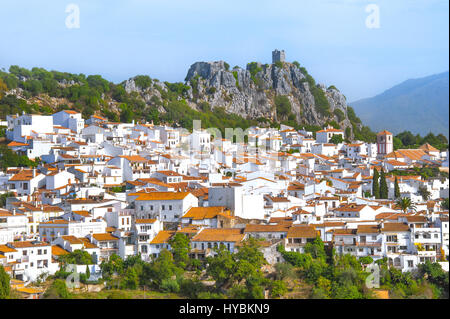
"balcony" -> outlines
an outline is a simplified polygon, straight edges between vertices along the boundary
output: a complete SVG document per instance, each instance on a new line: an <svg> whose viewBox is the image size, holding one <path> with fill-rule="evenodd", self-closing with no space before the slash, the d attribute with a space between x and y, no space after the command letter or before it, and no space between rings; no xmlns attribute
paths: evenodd
<svg viewBox="0 0 450 319"><path fill-rule="evenodd" d="M425 250L423 251L418 251L417 253L419 257L436 257L436 251L432 250L427 251Z"/></svg>

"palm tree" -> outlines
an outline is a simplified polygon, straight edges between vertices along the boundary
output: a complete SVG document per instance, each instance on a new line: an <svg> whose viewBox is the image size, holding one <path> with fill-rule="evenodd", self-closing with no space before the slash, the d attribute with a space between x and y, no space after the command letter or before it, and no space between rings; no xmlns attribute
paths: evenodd
<svg viewBox="0 0 450 319"><path fill-rule="evenodd" d="M411 210L416 211L416 207L414 203L412 202L410 198L404 197L403 198L399 198L396 202L397 206L399 206L401 210L405 213L409 210L407 209Z"/></svg>

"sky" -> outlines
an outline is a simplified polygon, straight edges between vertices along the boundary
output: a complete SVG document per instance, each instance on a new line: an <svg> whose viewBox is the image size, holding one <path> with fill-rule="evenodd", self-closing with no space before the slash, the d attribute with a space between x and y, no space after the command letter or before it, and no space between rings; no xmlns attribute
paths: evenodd
<svg viewBox="0 0 450 319"><path fill-rule="evenodd" d="M271 50L285 49L287 62L298 61L320 84L334 85L351 101L376 95L405 80L443 72L449 70L449 0L239 0L110 0L106 1L82 0L0 0L0 67L8 71L10 64L28 68L37 67L74 73L99 74L116 84L136 75L144 74L162 81L183 82L191 64L200 61L213 61L224 60L232 66L245 67L248 62L271 63ZM76 14L71 3L79 9L79 20L75 19Z"/></svg>

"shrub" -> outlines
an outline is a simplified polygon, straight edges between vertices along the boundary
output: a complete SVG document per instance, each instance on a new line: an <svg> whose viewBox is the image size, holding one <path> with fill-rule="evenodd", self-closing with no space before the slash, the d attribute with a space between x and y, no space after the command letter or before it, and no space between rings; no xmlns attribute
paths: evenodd
<svg viewBox="0 0 450 319"><path fill-rule="evenodd" d="M274 63L275 66L279 68L283 68L284 64L282 63L284 62L278 61Z"/></svg>
<svg viewBox="0 0 450 319"><path fill-rule="evenodd" d="M275 297L280 297L282 296L287 292L287 288L286 283L280 280L276 280L272 282L271 289L271 296L277 298Z"/></svg>
<svg viewBox="0 0 450 319"><path fill-rule="evenodd" d="M60 279L56 279L46 291L44 294L44 298L47 299L68 299L70 298L70 294L67 288L66 282L64 280Z"/></svg>
<svg viewBox="0 0 450 319"><path fill-rule="evenodd" d="M180 286L176 279L163 279L159 288L164 292L171 292L176 293L180 291Z"/></svg>
<svg viewBox="0 0 450 319"><path fill-rule="evenodd" d="M287 96L276 96L274 100L275 105L276 107L277 115L280 117L284 117L288 116L291 112L292 106L291 108L291 104Z"/></svg>

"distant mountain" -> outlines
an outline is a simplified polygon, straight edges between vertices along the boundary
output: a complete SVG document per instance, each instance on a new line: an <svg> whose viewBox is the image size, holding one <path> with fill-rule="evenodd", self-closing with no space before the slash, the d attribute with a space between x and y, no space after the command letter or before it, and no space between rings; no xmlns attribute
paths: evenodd
<svg viewBox="0 0 450 319"><path fill-rule="evenodd" d="M395 134L407 130L423 136L430 132L436 133L442 133L448 137L449 135L449 71L421 78L408 80L387 90L379 95L349 103L355 110L356 114L360 117L362 121L372 129L378 131L385 129L391 131Z"/></svg>

